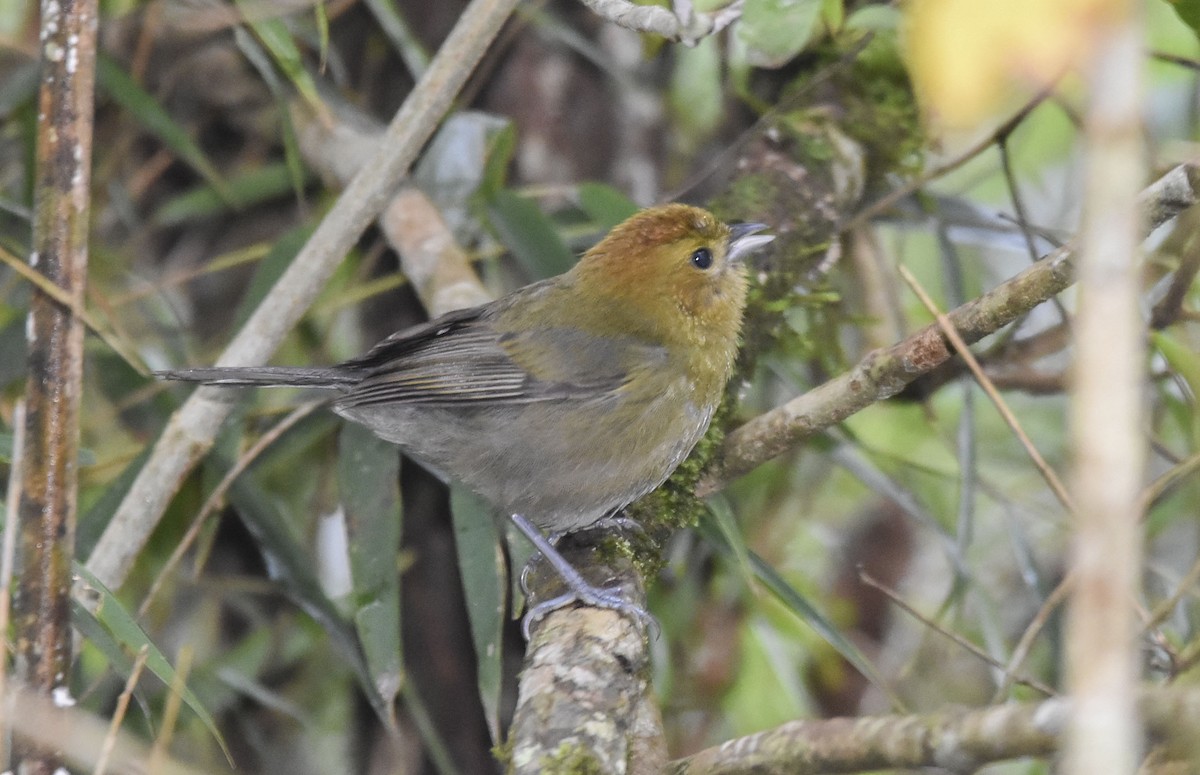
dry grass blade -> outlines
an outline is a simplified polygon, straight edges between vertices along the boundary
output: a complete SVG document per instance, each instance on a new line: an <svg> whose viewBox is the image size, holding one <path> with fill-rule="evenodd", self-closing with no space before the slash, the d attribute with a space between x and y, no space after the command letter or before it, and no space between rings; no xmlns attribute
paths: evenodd
<svg viewBox="0 0 1200 775"><path fill-rule="evenodd" d="M146 663L149 653L149 647L144 645L139 651L121 694L118 699L109 728L109 733L105 738L92 775L105 775L108 763L117 741L120 728L128 708L131 697Z"/></svg>
<svg viewBox="0 0 1200 775"><path fill-rule="evenodd" d="M950 640L995 669L1003 671L1009 676L1008 668L978 646L957 633L948 630L922 614L900 597L896 591L864 572L860 572L859 576L863 583L880 591L905 612L935 632ZM1053 696L1057 694L1054 689L1035 679L1026 677L1015 677L1016 682L1030 687L1048 696Z"/></svg>
<svg viewBox="0 0 1200 775"><path fill-rule="evenodd" d="M148 775L164 775L164 765L168 758L168 751L183 700L183 691L186 685L186 680L194 654L193 649L189 646L184 646L180 650L178 657L175 678L171 685L163 715L162 728L151 751L147 767Z"/></svg>
<svg viewBox="0 0 1200 775"><path fill-rule="evenodd" d="M103 341L133 369L143 376L149 376L149 370L134 353L132 348L104 327L80 304L75 303L69 292L60 287L44 275L19 258L0 246L0 262L6 265L49 297L83 321L84 325Z"/></svg>

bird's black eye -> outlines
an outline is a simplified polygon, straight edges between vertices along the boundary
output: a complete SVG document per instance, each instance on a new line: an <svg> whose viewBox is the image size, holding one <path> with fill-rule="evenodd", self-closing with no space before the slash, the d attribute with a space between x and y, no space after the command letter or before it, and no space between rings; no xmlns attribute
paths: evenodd
<svg viewBox="0 0 1200 775"><path fill-rule="evenodd" d="M690 258L690 263L695 267L702 270L708 269L712 266L713 258L711 251L707 248L699 248L693 252Z"/></svg>

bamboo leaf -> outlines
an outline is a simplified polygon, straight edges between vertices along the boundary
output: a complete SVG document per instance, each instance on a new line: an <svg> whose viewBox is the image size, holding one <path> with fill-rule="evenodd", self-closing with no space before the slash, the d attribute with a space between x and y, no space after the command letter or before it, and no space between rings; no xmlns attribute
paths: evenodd
<svg viewBox="0 0 1200 775"><path fill-rule="evenodd" d="M451 508L460 567L477 662L477 678L480 696L493 742L500 744L500 703L502 687L502 633L504 621L507 580L506 566L495 521L487 504L462 486L451 486Z"/></svg>
<svg viewBox="0 0 1200 775"><path fill-rule="evenodd" d="M362 645L367 665L381 696L391 706L402 685L400 614L400 575L397 563L400 540L402 515L399 490L400 458L395 446L377 437L368 429L355 423L344 423L339 438L338 474L339 492L345 515L351 569L355 627Z"/></svg>
<svg viewBox="0 0 1200 775"><path fill-rule="evenodd" d="M233 199L227 184L201 148L158 102L155 98L139 86L110 56L100 53L97 58L96 73L98 86L110 97L133 115L146 130L157 137L182 160L206 180L221 197L232 203Z"/></svg>
<svg viewBox="0 0 1200 775"><path fill-rule="evenodd" d="M176 675L174 668L130 613L103 584L80 563L76 562L72 570L88 588L83 594L95 594L99 601L94 613L76 601L72 600L72 613L75 620L84 619L84 628L88 626L87 619L91 619L104 627L117 643L131 654L137 654L144 646L148 651L146 667L169 687L175 685ZM181 698L202 722L217 741L229 762L233 764L231 754L214 720L190 687L184 685L181 690Z"/></svg>

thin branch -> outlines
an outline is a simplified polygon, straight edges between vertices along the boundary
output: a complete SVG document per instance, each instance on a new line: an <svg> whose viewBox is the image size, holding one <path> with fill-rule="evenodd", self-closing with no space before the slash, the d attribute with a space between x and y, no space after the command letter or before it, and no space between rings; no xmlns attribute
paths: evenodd
<svg viewBox="0 0 1200 775"><path fill-rule="evenodd" d="M1003 677L992 699L998 702L1007 695L1018 672L1024 663L1039 635L1043 631L1051 616L1066 599L1074 579L1069 573L1058 584L1046 598L1023 633L1012 653L1005 668Z"/></svg>
<svg viewBox="0 0 1200 775"><path fill-rule="evenodd" d="M1005 666L999 663L998 660L960 634L949 630L922 614L900 596L897 592L865 572L860 571L859 576L863 583L878 590L902 610L934 632L948 639L991 667L997 670L1004 670ZM1032 678L1024 677L1016 677L1017 682L1030 687L1048 696L1053 696L1057 694L1054 689Z"/></svg>
<svg viewBox="0 0 1200 775"><path fill-rule="evenodd" d="M731 432L723 444L721 456L695 489L701 497L717 491L733 479L789 449L809 435L838 422L873 403L891 397L909 383L947 361L953 353L936 322L896 344L869 352L853 369L768 412L753 419ZM990 291L946 314L967 345L975 342L1005 326L1074 283L1073 248L1067 245ZM1200 200L1200 166L1179 165L1142 192L1140 204L1148 233Z"/></svg>
<svg viewBox="0 0 1200 775"><path fill-rule="evenodd" d="M1183 255L1180 264L1174 273L1168 290L1155 306L1152 311L1150 324L1152 329L1160 330L1173 324L1179 317L1196 276L1200 271L1200 238L1193 232L1185 242Z"/></svg>
<svg viewBox="0 0 1200 775"><path fill-rule="evenodd" d="M259 364L266 360L308 308L347 251L388 201L397 182L403 177L519 0L472 0L429 67L392 120L375 156L358 172L301 251L217 362L223 366ZM186 475L211 446L220 427L233 407L233 399L216 388L199 388L173 416L89 558L88 567L107 587L118 588Z"/></svg>

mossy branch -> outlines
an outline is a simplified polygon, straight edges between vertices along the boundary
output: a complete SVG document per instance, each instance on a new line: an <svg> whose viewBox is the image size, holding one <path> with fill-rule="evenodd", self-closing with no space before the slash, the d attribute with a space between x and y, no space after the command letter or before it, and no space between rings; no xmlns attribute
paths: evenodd
<svg viewBox="0 0 1200 775"><path fill-rule="evenodd" d="M1057 754L1072 709L1069 701L1060 697L1041 702L1012 703L971 710L951 709L928 715L900 715L790 722L771 730L729 741L673 763L668 771L674 775L754 775L867 772L881 769L940 768L954 772L971 772L989 763L1024 757L1045 757ZM1169 750L1175 744L1195 746L1191 731L1200 719L1200 691L1189 689L1155 689L1142 692L1138 706L1152 737L1167 741ZM1194 756L1194 750L1177 753Z"/></svg>

